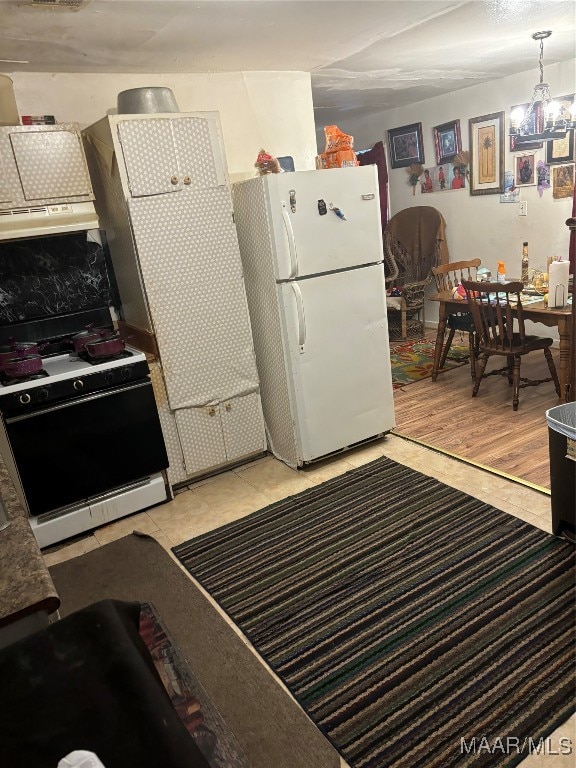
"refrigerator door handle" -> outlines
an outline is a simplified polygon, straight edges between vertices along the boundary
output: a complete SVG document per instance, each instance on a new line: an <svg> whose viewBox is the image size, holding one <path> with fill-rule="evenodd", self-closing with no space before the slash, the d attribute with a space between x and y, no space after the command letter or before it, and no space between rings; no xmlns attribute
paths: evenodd
<svg viewBox="0 0 576 768"><path fill-rule="evenodd" d="M286 204L283 200L282 205L282 214L287 236L290 255L290 271L289 280L298 276L298 262L294 234L290 217Z"/></svg>
<svg viewBox="0 0 576 768"><path fill-rule="evenodd" d="M296 299L296 303L298 320L298 341L300 353L304 353L304 345L306 341L306 326L303 300L300 286L296 283L290 283Z"/></svg>

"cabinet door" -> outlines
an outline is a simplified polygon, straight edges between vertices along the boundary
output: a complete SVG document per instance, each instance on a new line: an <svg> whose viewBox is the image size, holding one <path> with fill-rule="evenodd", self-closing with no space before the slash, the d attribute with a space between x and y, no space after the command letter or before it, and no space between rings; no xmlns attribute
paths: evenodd
<svg viewBox="0 0 576 768"><path fill-rule="evenodd" d="M175 418L183 453L186 472L191 475L226 463L226 451L224 441L219 406L206 406L205 407L185 408L175 411Z"/></svg>
<svg viewBox="0 0 576 768"><path fill-rule="evenodd" d="M173 118L171 125L177 155L180 179L184 185L194 188L207 188L221 185L225 183L225 178L221 168L216 165L210 129L210 123L206 119L191 117Z"/></svg>
<svg viewBox="0 0 576 768"><path fill-rule="evenodd" d="M231 399L220 405L223 432L227 459L231 461L266 450L266 443L262 413L259 394L257 392Z"/></svg>
<svg viewBox="0 0 576 768"><path fill-rule="evenodd" d="M54 200L63 201L75 198L93 199L92 190L79 132L68 130L47 131L16 132L10 133L10 141L17 168L24 199L28 202L37 202L43 200Z"/></svg>
<svg viewBox="0 0 576 768"><path fill-rule="evenodd" d="M227 187L214 187L203 191L191 190L180 195L166 195L129 200L128 205L141 271L165 377L170 407L175 410L211 402L222 402L240 393L255 390L258 381L236 231L232 219L229 193Z"/></svg>
<svg viewBox="0 0 576 768"><path fill-rule="evenodd" d="M183 183L180 177L175 144L171 126L171 120L167 118L144 118L140 120L125 120L118 123L118 134L121 144L127 174L130 193L132 197L141 197L176 192L182 189Z"/></svg>

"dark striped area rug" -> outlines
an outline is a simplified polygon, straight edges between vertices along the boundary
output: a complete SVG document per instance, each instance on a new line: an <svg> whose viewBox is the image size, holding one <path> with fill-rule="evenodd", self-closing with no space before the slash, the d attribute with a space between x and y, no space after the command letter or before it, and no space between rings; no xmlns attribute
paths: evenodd
<svg viewBox="0 0 576 768"><path fill-rule="evenodd" d="M574 605L575 547L461 492L384 457L173 549L178 558L224 609L286 685L319 728L354 768L448 768L452 766L513 766L536 750L558 752L569 747L544 741L547 736L576 710L574 671Z"/></svg>

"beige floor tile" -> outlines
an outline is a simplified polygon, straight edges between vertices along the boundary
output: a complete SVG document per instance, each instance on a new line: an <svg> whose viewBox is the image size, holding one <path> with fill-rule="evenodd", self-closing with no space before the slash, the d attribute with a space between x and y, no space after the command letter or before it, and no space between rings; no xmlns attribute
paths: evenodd
<svg viewBox="0 0 576 768"><path fill-rule="evenodd" d="M65 544L59 549L48 552L42 552L44 560L47 566L50 567L58 563L66 561L84 554L101 546L99 541L93 535L89 535L68 545Z"/></svg>
<svg viewBox="0 0 576 768"><path fill-rule="evenodd" d="M272 459L244 469L237 470L237 475L247 483L263 494L271 501L276 501L310 488L314 485L302 473L292 469L276 459Z"/></svg>
<svg viewBox="0 0 576 768"><path fill-rule="evenodd" d="M198 514L210 512L210 507L203 501L199 497L193 490L188 489L184 492L179 494L172 500L168 502L157 506L146 512L161 530L166 521L170 522L177 518L189 518Z"/></svg>
<svg viewBox="0 0 576 768"><path fill-rule="evenodd" d="M381 440L368 443L366 445L346 451L346 461L354 467L358 467L375 460L387 454L385 442L386 438L379 439Z"/></svg>
<svg viewBox="0 0 576 768"><path fill-rule="evenodd" d="M193 486L194 494L214 512L223 517L226 521L244 515L268 505L271 500L235 473L227 473L214 478L211 482L198 486Z"/></svg>
<svg viewBox="0 0 576 768"><path fill-rule="evenodd" d="M105 544L130 534L135 530L141 531L145 533L152 533L158 530L158 526L145 511L123 518L115 522L95 530L94 535L100 544Z"/></svg>
<svg viewBox="0 0 576 768"><path fill-rule="evenodd" d="M206 503L200 499L195 491L187 490L185 494L180 494L170 502L150 510L149 514L160 530L169 540L171 546L216 528L224 524L225 520L219 515Z"/></svg>
<svg viewBox="0 0 576 768"><path fill-rule="evenodd" d="M168 540L170 546L175 546L222 526L227 521L221 517L211 512L194 519L184 520L180 519L176 519L172 525L166 523L161 532Z"/></svg>
<svg viewBox="0 0 576 768"><path fill-rule="evenodd" d="M354 467L347 459L347 452L334 457L306 466L299 470L303 476L311 483L315 484L319 484L345 473L354 469Z"/></svg>

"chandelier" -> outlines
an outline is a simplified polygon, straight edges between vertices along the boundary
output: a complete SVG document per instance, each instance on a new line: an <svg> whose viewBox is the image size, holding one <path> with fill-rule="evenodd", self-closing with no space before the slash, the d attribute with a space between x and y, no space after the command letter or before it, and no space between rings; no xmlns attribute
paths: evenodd
<svg viewBox="0 0 576 768"><path fill-rule="evenodd" d="M539 83L535 85L531 100L527 108L517 107L511 113L510 135L515 137L515 146L534 141L545 141L565 138L567 131L576 128L576 108L574 102L569 111L564 104L552 99L548 84L543 81L544 76L543 59L543 41L552 35L551 30L533 33L532 39L540 41L540 55L539 59L540 77Z"/></svg>

